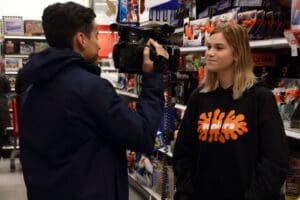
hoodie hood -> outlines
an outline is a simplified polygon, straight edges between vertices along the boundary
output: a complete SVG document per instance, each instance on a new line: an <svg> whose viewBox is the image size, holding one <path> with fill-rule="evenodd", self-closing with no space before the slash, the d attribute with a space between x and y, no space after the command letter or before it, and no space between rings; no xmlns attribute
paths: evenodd
<svg viewBox="0 0 300 200"><path fill-rule="evenodd" d="M39 53L34 55L24 67L21 73L21 78L28 83L33 84L39 84L47 81L51 79L67 67L76 65L81 67L92 73L99 75L101 70L95 65L90 63L86 60L80 55L72 50L67 48L55 48L51 47Z"/></svg>

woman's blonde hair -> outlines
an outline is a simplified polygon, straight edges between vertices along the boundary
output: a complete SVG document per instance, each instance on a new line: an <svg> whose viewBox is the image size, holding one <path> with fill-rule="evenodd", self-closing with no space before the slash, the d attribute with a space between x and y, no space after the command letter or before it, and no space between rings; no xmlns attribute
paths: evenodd
<svg viewBox="0 0 300 200"><path fill-rule="evenodd" d="M233 79L233 99L237 99L241 97L245 91L253 86L256 80L253 70L254 64L251 56L251 52L249 44L249 40L247 31L241 26L237 24L231 24L229 25L225 25L214 28L210 35L218 33L222 33L228 44L232 47L233 55L236 59L233 64L233 74L234 72ZM215 90L219 86L219 82L217 78L217 73L210 71L206 69L205 84L201 92L209 92Z"/></svg>

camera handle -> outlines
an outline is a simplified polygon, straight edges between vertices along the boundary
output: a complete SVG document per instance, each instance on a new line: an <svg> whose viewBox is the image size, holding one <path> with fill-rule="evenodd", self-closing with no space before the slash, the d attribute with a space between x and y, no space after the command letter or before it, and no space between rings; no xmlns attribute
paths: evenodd
<svg viewBox="0 0 300 200"><path fill-rule="evenodd" d="M162 56L163 55L158 55L156 52L155 48L153 46L149 45L145 45L146 48L147 46L150 50L150 59L154 62L153 64L153 68L154 72L166 72L168 68L169 64L169 60Z"/></svg>

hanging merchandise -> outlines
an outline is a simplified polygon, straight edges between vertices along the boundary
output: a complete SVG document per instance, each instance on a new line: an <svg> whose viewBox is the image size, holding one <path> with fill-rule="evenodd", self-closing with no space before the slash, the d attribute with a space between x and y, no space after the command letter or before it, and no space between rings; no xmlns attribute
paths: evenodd
<svg viewBox="0 0 300 200"><path fill-rule="evenodd" d="M249 35L251 33L255 23L256 23L257 11L258 10L249 10L251 11L247 11L238 13L238 16L237 21L239 25L241 25L246 28L246 29Z"/></svg>
<svg viewBox="0 0 300 200"><path fill-rule="evenodd" d="M201 18L203 19L191 20L193 21L185 20L184 26L183 39L183 46L202 46L206 45L206 41L208 37L208 28L210 24L210 19L208 18Z"/></svg>
<svg viewBox="0 0 300 200"><path fill-rule="evenodd" d="M116 21L117 9L117 0L94 0L93 3L93 8L95 12L96 14L97 12L96 18L95 20L97 24L107 25L115 22Z"/></svg>
<svg viewBox="0 0 300 200"><path fill-rule="evenodd" d="M219 12L224 11L233 7L233 5L234 1L232 0L220 0L216 2L216 10Z"/></svg>
<svg viewBox="0 0 300 200"><path fill-rule="evenodd" d="M182 4L180 1L176 0L170 0L169 2L162 4L158 6L153 7L150 9L150 13L149 20L155 22L163 24L165 23L176 26L178 25L178 18L179 20L177 13L179 9Z"/></svg>
<svg viewBox="0 0 300 200"><path fill-rule="evenodd" d="M300 29L300 0L292 0L291 13L291 28L294 29Z"/></svg>
<svg viewBox="0 0 300 200"><path fill-rule="evenodd" d="M285 127L290 128L299 128L300 126L300 114L299 116L300 106L299 104L300 100L300 80L296 79L284 78L279 82L278 87L273 90L280 113Z"/></svg>
<svg viewBox="0 0 300 200"><path fill-rule="evenodd" d="M253 26L251 32L249 32L249 39L252 40L260 40L264 39L265 31L266 33L265 26L265 11L263 10L258 10L256 14L256 21Z"/></svg>
<svg viewBox="0 0 300 200"><path fill-rule="evenodd" d="M166 0L160 0L158 3L157 0L154 4L149 0L118 0L118 7L117 22L120 23L135 25L140 25L144 23L149 22L149 11L152 6L155 6L160 4L166 2Z"/></svg>
<svg viewBox="0 0 300 200"><path fill-rule="evenodd" d="M124 23L131 23L136 24L140 22L139 19L139 0L119 0L118 6L119 10L118 8L117 22Z"/></svg>
<svg viewBox="0 0 300 200"><path fill-rule="evenodd" d="M157 131L157 134L155 140L154 151L155 151L162 148L166 146L165 140L162 132L161 131Z"/></svg>
<svg viewBox="0 0 300 200"><path fill-rule="evenodd" d="M289 168L288 176L286 182L286 200L295 200L299 199L300 193L300 186L299 188L300 182L300 157L299 152L290 152L289 158L289 162L290 170Z"/></svg>

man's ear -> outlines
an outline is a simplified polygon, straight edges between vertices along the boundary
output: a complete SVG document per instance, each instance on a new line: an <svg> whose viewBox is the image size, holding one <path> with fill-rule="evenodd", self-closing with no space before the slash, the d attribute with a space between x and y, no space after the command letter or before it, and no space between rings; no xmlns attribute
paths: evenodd
<svg viewBox="0 0 300 200"><path fill-rule="evenodd" d="M73 46L78 48L82 50L84 49L86 42L85 36L82 32L78 32L74 35L73 40Z"/></svg>

